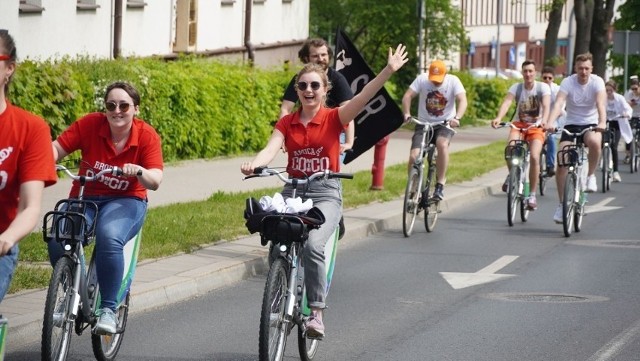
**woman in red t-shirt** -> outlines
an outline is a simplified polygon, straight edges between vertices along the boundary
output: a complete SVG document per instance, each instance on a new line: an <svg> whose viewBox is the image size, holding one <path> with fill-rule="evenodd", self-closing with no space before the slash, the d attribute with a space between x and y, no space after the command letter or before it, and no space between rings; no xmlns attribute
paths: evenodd
<svg viewBox="0 0 640 361"><path fill-rule="evenodd" d="M18 242L32 232L39 220L42 195L44 187L54 184L57 179L50 143L51 139L49 126L40 118L10 103L7 98L11 79L16 69L17 50L13 39L7 30L1 29L0 34L0 230L0 302L8 290L18 257Z"/></svg>
<svg viewBox="0 0 640 361"><path fill-rule="evenodd" d="M258 153L254 160L241 164L241 172L246 175L252 174L254 168L265 165L272 161L284 144L287 150L288 158L287 171L291 177L299 177L326 169L336 172L340 170L340 150L339 135L347 124L357 116L367 103L382 87L388 78L408 61L405 46L401 44L395 50L389 49L387 66L373 79L348 103L337 108L330 109L325 107L326 94L331 88L324 69L317 64L306 64L297 75L296 89L301 105L296 112L286 115L278 121L266 147ZM342 194L341 183L336 179L312 182L306 191L306 197L312 199L314 203L325 215L326 221L319 229L310 231L304 250L305 278L308 301L313 313L306 324L307 334L310 338L320 338L324 336L324 325L322 319L322 314L325 307L326 274L324 260L324 248L327 240L338 224L342 211ZM287 197L291 195L291 186L284 186L283 196Z"/></svg>
<svg viewBox="0 0 640 361"><path fill-rule="evenodd" d="M101 296L100 315L95 331L101 334L112 334L116 332L116 318L115 314L117 294L123 276L124 262L123 247L141 230L147 209L147 190L157 190L163 178L163 162L160 137L150 125L136 117L139 110L140 96L138 92L132 85L122 82L116 82L107 87L104 98L106 113L91 113L77 120L53 142L53 153L56 161L77 150L81 151L81 164L79 174L94 174L104 169L118 167L123 170L123 176L104 176L101 180L88 184L85 189L84 198L95 202L98 207L95 250L97 273ZM53 265L64 252L58 242L48 242L50 260ZM78 196L79 185L74 181L69 197Z"/></svg>

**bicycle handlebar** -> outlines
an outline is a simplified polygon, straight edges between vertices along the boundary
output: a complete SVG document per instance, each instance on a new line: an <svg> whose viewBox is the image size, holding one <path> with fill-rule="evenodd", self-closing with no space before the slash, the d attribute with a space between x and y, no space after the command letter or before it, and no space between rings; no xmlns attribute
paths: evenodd
<svg viewBox="0 0 640 361"><path fill-rule="evenodd" d="M449 120L445 120L440 123L433 123L425 120L421 120L416 117L412 116L406 118L405 121L411 121L419 125L422 125L430 128L434 128L437 126L441 126L446 128L456 133L456 129L455 131L450 125L450 121Z"/></svg>
<svg viewBox="0 0 640 361"><path fill-rule="evenodd" d="M499 128L505 127L509 127L515 129L516 129L522 132L525 132L531 129L540 128L541 124L536 122L525 128L522 128L518 127L511 122L502 122L500 123L499 124Z"/></svg>
<svg viewBox="0 0 640 361"><path fill-rule="evenodd" d="M327 170L316 172L312 174L305 178L288 178L282 175L284 172L271 168L267 167L256 167L253 172L255 174L246 176L244 179L259 177L276 176L280 179L287 184L292 184L295 182L299 185L304 185L315 179L323 177L327 179L337 178L348 179L353 179L353 174L347 173L342 173L334 172Z"/></svg>
<svg viewBox="0 0 640 361"><path fill-rule="evenodd" d="M587 132L592 130L595 131L596 131L597 127L595 126L590 126L586 128L579 132L573 133L575 132L571 132L564 128L556 128L556 132L561 132L573 137L578 137L583 135Z"/></svg>
<svg viewBox="0 0 640 361"><path fill-rule="evenodd" d="M116 166L112 168L104 169L97 173L92 176L81 175L77 175L71 172L68 168L61 164L56 164L56 171L62 171L68 175L71 179L83 182L90 182L95 181L99 178L107 174L110 174L116 176L123 176L123 169ZM137 173L138 176L143 174L140 169Z"/></svg>

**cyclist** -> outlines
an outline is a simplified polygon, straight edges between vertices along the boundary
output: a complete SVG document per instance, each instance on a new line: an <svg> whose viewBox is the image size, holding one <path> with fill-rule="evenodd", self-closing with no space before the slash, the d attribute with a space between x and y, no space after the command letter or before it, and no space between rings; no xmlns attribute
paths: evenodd
<svg viewBox="0 0 640 361"><path fill-rule="evenodd" d="M625 94L625 98L631 107L632 109L632 113L630 123L633 128L640 128L640 83L637 75L630 76L630 86L629 90ZM626 144L625 148L626 150L626 156L624 162L629 164L630 160L630 144Z"/></svg>
<svg viewBox="0 0 640 361"><path fill-rule="evenodd" d="M555 175L555 163L557 143L557 134L548 131L546 140L547 144L546 163L547 161L547 176L551 177ZM545 66L542 71L542 81L550 86L550 105L549 109L553 108L557 94L559 90L559 85L554 82L554 68L549 66ZM564 108L557 121L560 127L563 125L564 121Z"/></svg>
<svg viewBox="0 0 640 361"><path fill-rule="evenodd" d="M571 132L578 132L588 127L595 126L598 132L587 132L583 137L584 144L589 148L586 192L597 192L597 183L595 173L601 153L601 136L600 132L604 130L606 125L606 98L605 85L603 79L597 75L592 74L592 53L586 53L577 55L574 67L576 73L564 79L561 83L555 104L549 116L547 123L548 129L553 132L558 124L556 120L566 102L566 114L565 129ZM556 181L560 204L553 215L556 223L562 224L562 204L564 187L567 171L564 167L558 167L556 174ZM571 143L573 138L563 132L560 140L559 149Z"/></svg>
<svg viewBox="0 0 640 361"><path fill-rule="evenodd" d="M95 202L98 207L95 248L97 273L101 296L100 315L94 331L100 334L112 334L116 332L116 318L115 314L117 294L123 277L124 261L123 246L141 230L147 209L147 190L157 190L163 178L163 162L160 137L150 125L137 117L140 103L140 95L132 85L124 82L115 82L107 87L104 98L106 113L91 113L77 120L62 133L53 143L54 160L58 161L76 150L81 150L81 163L79 174L91 174L107 168L118 167L122 169L124 176L108 176L86 188L85 199ZM58 242L48 242L50 262L53 266L64 251ZM79 185L75 180L70 193L70 198L77 197Z"/></svg>
<svg viewBox="0 0 640 361"><path fill-rule="evenodd" d="M430 65L428 74L421 74L417 76L406 91L402 99L402 105L405 121L411 117L411 103L414 96L419 95L418 118L423 121L428 121L432 123L442 123L448 120L450 127L458 127L467 107L466 90L457 76L447 73L445 62L438 60L433 60ZM433 137L433 141L438 151L436 161L436 184L434 188L433 198L440 200L444 198L443 189L446 179L446 173L448 166L449 154L448 150L450 142L454 134L452 130L445 127L438 127ZM424 126L417 124L413 135L408 166L409 172L418 155Z"/></svg>
<svg viewBox="0 0 640 361"><path fill-rule="evenodd" d="M17 51L14 40L7 30L0 29L0 78L2 82L0 89L0 257L0 303L7 292L18 260L18 242L32 232L39 220L41 208L41 201L44 187L54 184L57 180L50 143L51 141L50 128L44 120L10 103L7 97L11 80L16 70Z"/></svg>
<svg viewBox="0 0 640 361"><path fill-rule="evenodd" d="M544 126L550 107L550 87L536 80L536 68L534 60L525 60L521 67L524 81L511 86L500 107L496 118L492 120L491 126L496 129L509 109L512 101L516 101L517 120L513 124L522 130L536 124ZM523 136L529 145L530 153L530 168L529 173L530 193L525 201L529 210L537 210L536 192L538 183L538 177L540 170L540 155L545 137L544 128L530 128ZM511 128L508 138L508 143L513 140L520 139L520 130ZM506 193L508 185L508 175L501 189ZM509 170L509 162L506 166Z"/></svg>
<svg viewBox="0 0 640 361"><path fill-rule="evenodd" d="M607 117L609 124L609 129L613 131L615 135L611 145L613 165L613 171L612 180L615 182L621 182L621 178L618 171L619 160L618 153L618 146L621 135L627 142L631 141L632 134L631 129L627 120L630 116L632 112L631 106L629 104L622 95L616 92L617 86L616 81L610 80L605 83L605 87L607 95L607 104L606 102Z"/></svg>
<svg viewBox="0 0 640 361"><path fill-rule="evenodd" d="M291 177L303 177L308 174L324 170L339 171L339 135L347 124L360 112L383 85L390 76L408 61L405 46L401 44L393 51L389 49L387 65L377 76L367 83L360 93L345 105L331 109L326 107L324 101L330 86L327 75L323 67L313 63L306 64L296 75L296 89L301 105L297 111L283 117L276 123L275 128L265 148L261 150L251 162L241 163L241 172L246 175L251 174L256 167L267 165L276 155L283 145L286 145L288 156L287 171ZM303 251L305 280L309 305L312 311L305 325L308 338L320 338L324 336L325 329L322 317L325 306L326 284L324 257L324 248L327 240L338 224L342 212L341 183L336 179L322 179L307 185L306 197L312 199L315 207L319 208L325 216L326 220L323 226L310 232ZM291 186L287 185L282 192L285 197L291 195Z"/></svg>
<svg viewBox="0 0 640 361"><path fill-rule="evenodd" d="M310 62L318 64L325 70L331 86L327 93L326 106L332 108L346 104L354 95L345 77L340 73L329 66L333 53L332 49L324 39L317 38L307 39L298 53L300 61L305 64ZM294 75L285 91L281 105L279 119L292 112L298 99L297 93L295 87L296 78ZM355 127L354 122L349 122L348 126L340 135L340 162L344 162L345 152L353 147L355 134ZM345 231L344 220L341 217L340 224L339 238L341 239Z"/></svg>

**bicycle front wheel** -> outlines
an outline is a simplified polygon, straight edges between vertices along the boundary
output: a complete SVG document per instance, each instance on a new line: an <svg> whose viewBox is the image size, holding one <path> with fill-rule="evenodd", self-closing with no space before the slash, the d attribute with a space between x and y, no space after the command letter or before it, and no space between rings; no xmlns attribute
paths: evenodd
<svg viewBox="0 0 640 361"><path fill-rule="evenodd" d="M412 167L409 176L405 192L403 207L403 233L405 237L409 237L411 235L415 222L416 217L418 212L421 199L421 175L418 169Z"/></svg>
<svg viewBox="0 0 640 361"><path fill-rule="evenodd" d="M638 153L637 155L638 149L637 151L638 145L638 140L636 135L634 131L634 135L632 138L630 145L630 156L629 154L630 163L629 161L630 167L630 173L638 172L637 171L637 161Z"/></svg>
<svg viewBox="0 0 640 361"><path fill-rule="evenodd" d="M515 166L511 168L509 175L507 194L507 218L509 226L513 226L517 209L518 195L518 191L520 180L520 168Z"/></svg>
<svg viewBox="0 0 640 361"><path fill-rule="evenodd" d="M601 159L602 164L601 168L602 176L601 182L602 188L602 193L606 193L609 189L610 183L610 164L612 164L612 157L611 150L608 146L604 146L602 150L602 154Z"/></svg>
<svg viewBox="0 0 640 361"><path fill-rule="evenodd" d="M272 264L270 268L265 286L263 297L259 331L259 357L260 361L282 361L286 344L287 330L288 325L285 321L285 310L288 285L288 264L284 259L279 257Z"/></svg>
<svg viewBox="0 0 640 361"><path fill-rule="evenodd" d="M128 292L122 304L118 308L117 312L118 322L117 330L116 334L108 335L91 334L93 353L97 360L102 361L111 361L115 360L120 347L122 343L129 309L130 297L130 293Z"/></svg>
<svg viewBox="0 0 640 361"><path fill-rule="evenodd" d="M571 235L573 226L574 219L575 205L575 201L577 181L577 175L574 173L568 173L565 180L565 184L563 196L563 229L565 237L569 237Z"/></svg>
<svg viewBox="0 0 640 361"><path fill-rule="evenodd" d="M319 339L310 339L305 337L302 327L298 327L298 344L299 354L302 361L312 361L316 354L318 350L319 344Z"/></svg>
<svg viewBox="0 0 640 361"><path fill-rule="evenodd" d="M74 264L70 258L62 256L56 263L50 281L46 297L43 324L41 346L41 359L44 361L61 361L66 360L69 349L73 326L73 322L70 318L72 303L72 299L74 295L72 289Z"/></svg>

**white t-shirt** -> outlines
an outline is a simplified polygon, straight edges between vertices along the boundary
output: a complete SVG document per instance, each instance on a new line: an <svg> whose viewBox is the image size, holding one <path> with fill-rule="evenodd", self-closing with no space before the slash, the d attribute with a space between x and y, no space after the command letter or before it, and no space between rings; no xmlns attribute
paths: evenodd
<svg viewBox="0 0 640 361"><path fill-rule="evenodd" d="M459 94L466 92L461 82L456 75L446 74L441 85L437 87L429 80L427 74L421 74L414 80L410 86L411 90L419 94L418 119L437 123L451 119L456 115L455 97Z"/></svg>
<svg viewBox="0 0 640 361"><path fill-rule="evenodd" d="M553 108L554 107L558 92L559 92L560 88L561 87L557 84L552 82L553 83L548 84L550 88L551 93L550 94L550 113ZM561 113L556 120L557 124L557 126L561 128L564 127L564 122L566 113L564 107L563 108Z"/></svg>
<svg viewBox="0 0 640 361"><path fill-rule="evenodd" d="M632 90L628 90L625 94L625 99L630 103L632 99L635 99L635 105L631 105L632 111L633 111L632 116L633 117L640 117L640 95L635 95Z"/></svg>
<svg viewBox="0 0 640 361"><path fill-rule="evenodd" d="M605 91L605 84L602 78L592 73L587 83L583 85L578 82L578 76L574 74L562 80L560 87L560 92L567 94L566 101L566 125L595 125L599 122L599 118L596 104L597 94Z"/></svg>
<svg viewBox="0 0 640 361"><path fill-rule="evenodd" d="M520 121L532 124L540 120L543 113L542 101L542 97L546 95L550 95L550 87L543 83L534 80L533 88L530 90L526 89L523 83L519 83L513 84L508 91L514 96L514 100L517 102L517 117ZM520 95L520 99L515 99L517 95L517 90L520 85L522 89ZM541 96L538 100L538 86L539 87Z"/></svg>

